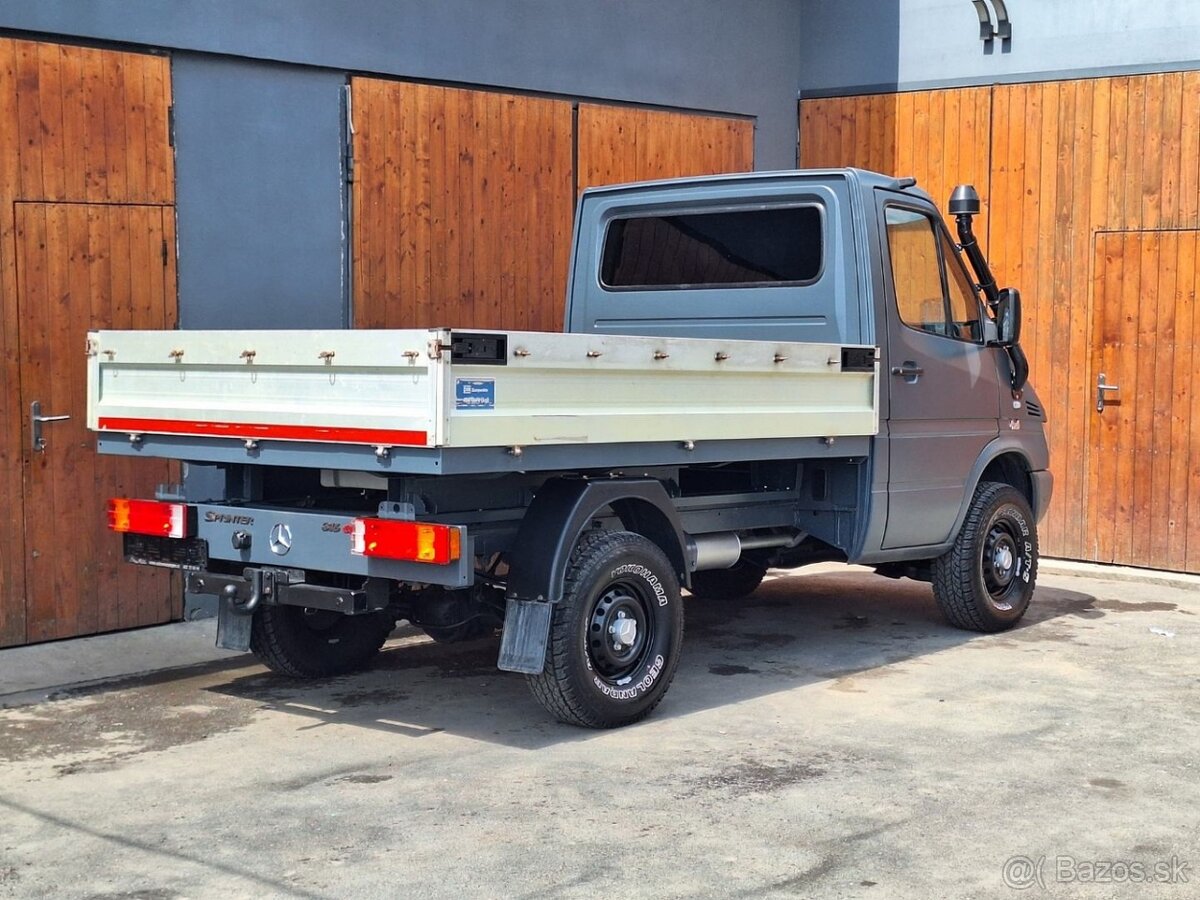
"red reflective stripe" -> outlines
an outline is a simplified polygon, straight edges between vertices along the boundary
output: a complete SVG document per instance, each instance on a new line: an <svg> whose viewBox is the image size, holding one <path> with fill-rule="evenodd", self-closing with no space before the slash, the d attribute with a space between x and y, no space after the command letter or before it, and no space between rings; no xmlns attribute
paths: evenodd
<svg viewBox="0 0 1200 900"><path fill-rule="evenodd" d="M421 431L290 425L275 425L130 418L100 417L99 429L125 432L178 434L249 439L273 439L392 445L407 445L426 446L428 433Z"/></svg>

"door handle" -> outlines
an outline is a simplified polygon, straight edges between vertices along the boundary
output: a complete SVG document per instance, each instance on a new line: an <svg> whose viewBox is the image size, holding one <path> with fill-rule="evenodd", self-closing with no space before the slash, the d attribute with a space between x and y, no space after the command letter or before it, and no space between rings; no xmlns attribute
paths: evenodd
<svg viewBox="0 0 1200 900"><path fill-rule="evenodd" d="M1106 394L1110 392L1115 392L1120 390L1119 385L1111 385L1106 383L1106 377L1105 373L1098 374L1096 401L1096 412L1103 413L1106 403Z"/></svg>
<svg viewBox="0 0 1200 900"><path fill-rule="evenodd" d="M901 376L911 382L915 382L918 377L924 373L924 369L912 361L905 361L902 365L891 367L891 374L895 376Z"/></svg>
<svg viewBox="0 0 1200 900"><path fill-rule="evenodd" d="M31 423L31 440L33 452L43 452L47 444L42 434L42 423L70 420L70 415L58 415L54 416L41 414L41 401L32 401L30 415Z"/></svg>

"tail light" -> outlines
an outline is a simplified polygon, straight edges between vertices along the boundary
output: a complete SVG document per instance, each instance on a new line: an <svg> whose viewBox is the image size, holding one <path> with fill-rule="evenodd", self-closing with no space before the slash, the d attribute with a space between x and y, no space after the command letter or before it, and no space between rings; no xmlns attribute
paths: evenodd
<svg viewBox="0 0 1200 900"><path fill-rule="evenodd" d="M189 535L188 508L186 504L134 499L115 498L109 500L107 511L108 527L115 532L151 535L174 538L183 538Z"/></svg>
<svg viewBox="0 0 1200 900"><path fill-rule="evenodd" d="M372 518L360 518L353 521L351 536L351 552L357 555L445 565L459 559L461 554L461 531L458 527L435 524Z"/></svg>

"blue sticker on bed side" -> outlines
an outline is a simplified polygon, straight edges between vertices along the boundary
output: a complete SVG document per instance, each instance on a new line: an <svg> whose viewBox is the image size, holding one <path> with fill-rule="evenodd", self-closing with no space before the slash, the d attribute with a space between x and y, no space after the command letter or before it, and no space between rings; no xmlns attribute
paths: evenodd
<svg viewBox="0 0 1200 900"><path fill-rule="evenodd" d="M495 379L475 379L457 378L455 385L456 410L477 409L495 409Z"/></svg>

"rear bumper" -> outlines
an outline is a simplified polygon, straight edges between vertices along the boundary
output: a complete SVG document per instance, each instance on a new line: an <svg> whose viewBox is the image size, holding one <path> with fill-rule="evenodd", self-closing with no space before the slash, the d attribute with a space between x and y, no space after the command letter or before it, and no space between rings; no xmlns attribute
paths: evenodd
<svg viewBox="0 0 1200 900"><path fill-rule="evenodd" d="M1033 496L1033 509L1036 520L1040 522L1043 518L1047 510L1052 497L1053 489L1053 476L1049 470L1038 470L1030 473Z"/></svg>
<svg viewBox="0 0 1200 900"><path fill-rule="evenodd" d="M374 582L384 588L372 590L372 582L364 589L336 588L297 581L298 573L293 570L262 568L247 568L241 576L203 571L187 573L186 588L189 593L214 595L228 602L241 613L251 613L260 605L293 605L313 609L327 610L349 615L369 613L385 608L388 601L386 582Z"/></svg>
<svg viewBox="0 0 1200 900"><path fill-rule="evenodd" d="M389 601L389 582L370 578L362 589L348 589L308 584L303 581L303 574L295 570L261 567L246 568L241 576L206 571L188 572L185 588L191 593L216 595L219 599L218 611L217 646L229 650L245 651L250 649L253 614L261 605L289 605L350 615L372 613L385 609Z"/></svg>
<svg viewBox="0 0 1200 900"><path fill-rule="evenodd" d="M247 573L258 570L292 573L284 582L296 584L306 581L306 573L317 572L459 588L471 586L474 576L471 539L465 526L459 526L462 550L458 558L444 564L353 554L351 536L356 515L247 505L200 504L187 504L187 517L191 522L188 538L172 538L129 533L125 535L125 558L130 562L225 578L211 574L214 569L229 571L229 566L209 565L219 560ZM221 591L188 589L201 594Z"/></svg>

